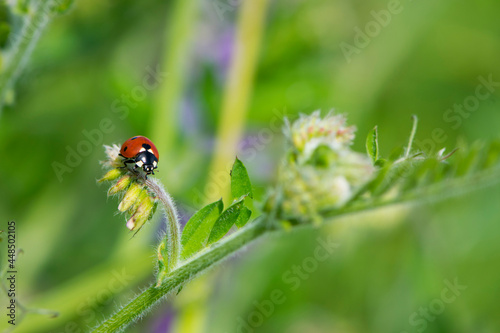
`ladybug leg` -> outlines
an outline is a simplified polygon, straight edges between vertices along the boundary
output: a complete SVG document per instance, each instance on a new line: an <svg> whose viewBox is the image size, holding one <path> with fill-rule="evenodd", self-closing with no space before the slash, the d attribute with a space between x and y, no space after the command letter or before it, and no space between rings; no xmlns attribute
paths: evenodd
<svg viewBox="0 0 500 333"><path fill-rule="evenodd" d="M123 166L119 168L127 168L127 164L134 163L135 163L135 161L131 159L127 159L123 160Z"/></svg>

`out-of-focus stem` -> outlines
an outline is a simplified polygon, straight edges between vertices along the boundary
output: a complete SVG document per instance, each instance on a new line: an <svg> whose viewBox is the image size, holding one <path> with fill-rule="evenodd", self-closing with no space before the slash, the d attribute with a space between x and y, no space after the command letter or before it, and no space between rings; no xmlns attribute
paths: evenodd
<svg viewBox="0 0 500 333"><path fill-rule="evenodd" d="M198 2L193 0L175 1L174 9L166 21L166 40L163 52L163 60L161 64L161 70L167 73L166 79L162 83L157 91L153 116L151 126L151 137L154 137L155 142L159 142L160 152L163 156L173 151L178 130L178 121L179 107L184 87L192 39L193 32L195 26Z"/></svg>
<svg viewBox="0 0 500 333"><path fill-rule="evenodd" d="M13 40L13 44L5 62L5 67L2 69L0 77L0 112L1 112L6 94L20 74L27 60L31 54L43 31L46 27L54 14L53 9L58 3L54 0L46 0L44 1L38 1L36 6L26 15L21 29L19 33L14 33Z"/></svg>
<svg viewBox="0 0 500 333"><path fill-rule="evenodd" d="M228 193L229 171L234 160L238 143L241 138L246 117L248 102L251 93L262 36L265 25L265 18L269 0L242 1L235 43L235 51L226 83L213 160L210 168L209 175L217 175L219 189L211 193ZM217 199L216 197L206 198L212 202Z"/></svg>

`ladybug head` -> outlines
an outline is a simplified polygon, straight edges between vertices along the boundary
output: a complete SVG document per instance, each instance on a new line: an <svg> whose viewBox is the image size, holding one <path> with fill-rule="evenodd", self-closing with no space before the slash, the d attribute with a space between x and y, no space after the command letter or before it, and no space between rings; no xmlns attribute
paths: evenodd
<svg viewBox="0 0 500 333"><path fill-rule="evenodd" d="M135 167L138 168L142 168L146 174L154 174L154 169L156 169L158 160L154 154L148 151L144 151L140 153L135 157Z"/></svg>

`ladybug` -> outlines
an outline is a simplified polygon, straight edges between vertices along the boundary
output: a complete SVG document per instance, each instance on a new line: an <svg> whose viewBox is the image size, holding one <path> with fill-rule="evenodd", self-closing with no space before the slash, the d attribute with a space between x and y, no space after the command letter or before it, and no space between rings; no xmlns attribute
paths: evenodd
<svg viewBox="0 0 500 333"><path fill-rule="evenodd" d="M125 157L124 164L125 166L130 163L135 163L134 169L142 168L147 175L154 174L154 170L157 166L159 158L159 154L157 149L153 143L147 137L141 136L134 136L123 143L120 150L120 156Z"/></svg>

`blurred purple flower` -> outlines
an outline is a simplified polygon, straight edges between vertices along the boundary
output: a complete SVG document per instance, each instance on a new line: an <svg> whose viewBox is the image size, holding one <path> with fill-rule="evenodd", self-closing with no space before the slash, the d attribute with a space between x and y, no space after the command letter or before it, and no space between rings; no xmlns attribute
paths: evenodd
<svg viewBox="0 0 500 333"><path fill-rule="evenodd" d="M206 24L201 30L203 31L195 47L195 56L201 59L197 63L201 64L206 63L212 63L215 68L215 72L219 80L222 82L226 76L228 70L233 56L235 34L234 33L234 27L226 27L222 28L213 26Z"/></svg>
<svg viewBox="0 0 500 333"><path fill-rule="evenodd" d="M220 36L216 42L214 53L215 53L214 58L215 62L220 70L225 75L230 65L233 54L234 46L234 40L235 38L233 29L226 29Z"/></svg>
<svg viewBox="0 0 500 333"><path fill-rule="evenodd" d="M200 128L200 111L194 100L191 98L186 98L182 100L181 110L182 110L181 114L182 120L182 126L186 135L191 136L195 135L199 132Z"/></svg>
<svg viewBox="0 0 500 333"><path fill-rule="evenodd" d="M174 310L168 305L163 309L165 310L161 311L160 310L160 315L156 318L153 321L150 332L155 333L167 333L171 331L176 314Z"/></svg>

